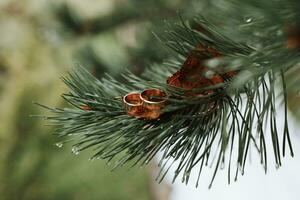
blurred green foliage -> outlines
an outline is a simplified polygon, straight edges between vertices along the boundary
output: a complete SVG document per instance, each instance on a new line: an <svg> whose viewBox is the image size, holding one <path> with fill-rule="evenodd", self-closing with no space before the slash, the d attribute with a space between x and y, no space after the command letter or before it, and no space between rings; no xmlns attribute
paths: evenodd
<svg viewBox="0 0 300 200"><path fill-rule="evenodd" d="M63 104L59 95L67 90L59 78L78 62L99 77L106 72L117 77L128 68L138 74L142 72L146 66L154 62L160 63L171 54L153 37L151 31L162 28L162 19L178 20L177 10L189 9L187 1L177 0L142 1L138 0L59 0L55 1L41 0L0 0L0 7L0 138L0 200L68 199L139 200L147 200L152 198L149 188L148 175L144 169L129 171L120 170L111 174L109 167L101 160L89 161L87 155L74 156L71 152L71 146L59 148L55 146L55 138L51 134L52 130L41 121L28 116L35 114L45 114L45 110L31 103L35 101L54 107Z"/></svg>
<svg viewBox="0 0 300 200"><path fill-rule="evenodd" d="M87 155L76 156L70 153L71 146L59 148L55 146L55 139L51 134L51 128L44 125L42 121L28 117L33 114L44 114L44 110L34 105L31 101L37 101L53 107L58 106L62 103L59 97L66 89L58 77L65 73L77 62L82 64L98 77L107 72L117 77L128 67L137 74L142 72L146 66L154 62L161 63L163 59L167 58L171 55L159 42L155 41L151 31L163 28L161 19L178 20L177 11L180 10L187 15L193 16L199 7L191 5L192 0L160 0L156 1L146 0L59 0L55 1L41 0L0 0L0 153L0 200L9 200L59 199L118 200L146 200L151 199L147 174L144 169L129 171L120 170L111 174L109 167L99 160L89 161ZM296 100L290 102L297 104Z"/></svg>
<svg viewBox="0 0 300 200"><path fill-rule="evenodd" d="M91 70L96 72L99 76L106 71L116 75L131 63L127 46L136 47L134 43L135 37L134 28L126 37L131 36L132 43L128 43L128 40L120 38L121 30L113 30L100 32L92 35L88 32L80 34L72 34L73 30L68 26L57 12L57 8L66 3L59 4L43 1L28 0L24 1L0 1L0 86L0 106L1 110L0 135L0 199L6 200L23 199L29 200L40 199L75 199L146 200L151 198L147 173L143 170L126 171L120 170L114 173L110 173L110 168L102 161L88 161L88 155L76 156L70 153L71 147L56 148L54 138L51 134L51 128L44 126L42 121L29 117L32 114L41 114L45 112L31 102L38 101L48 105L57 106L61 104L59 96L66 89L58 78L77 62L90 66ZM93 8L92 0L86 4L79 4L77 0L68 4L71 12L81 13L81 9ZM113 1L107 1L106 9L93 12L109 14L114 7ZM102 8L106 1L98 1L97 7ZM82 19L88 18L91 16L82 16Z"/></svg>

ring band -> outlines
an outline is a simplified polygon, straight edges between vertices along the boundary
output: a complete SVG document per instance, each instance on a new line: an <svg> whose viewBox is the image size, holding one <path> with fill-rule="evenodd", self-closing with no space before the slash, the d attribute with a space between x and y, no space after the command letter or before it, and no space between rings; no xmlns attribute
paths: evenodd
<svg viewBox="0 0 300 200"><path fill-rule="evenodd" d="M167 94L163 91L159 89L148 89L141 92L143 93L133 92L128 94L123 97L123 103L126 111L128 115L133 116L137 118L147 119L149 120L158 119L161 115L162 114L161 110L165 105Z"/></svg>
<svg viewBox="0 0 300 200"><path fill-rule="evenodd" d="M141 100L146 103L149 104L160 104L165 102L167 97L167 94L163 91L159 89L146 89L148 90L144 90L140 95Z"/></svg>
<svg viewBox="0 0 300 200"><path fill-rule="evenodd" d="M128 94L123 97L123 101L125 108L126 111L128 115L132 116L136 116L137 117L141 114L143 110L142 105L142 100L140 98L140 93L134 92Z"/></svg>
<svg viewBox="0 0 300 200"><path fill-rule="evenodd" d="M141 99L143 103L143 107L144 107L146 111L143 115L143 118L150 119L155 119L159 118L162 113L161 110L165 105L167 94L163 91L159 89L146 89L148 90L144 90L140 95L140 99Z"/></svg>

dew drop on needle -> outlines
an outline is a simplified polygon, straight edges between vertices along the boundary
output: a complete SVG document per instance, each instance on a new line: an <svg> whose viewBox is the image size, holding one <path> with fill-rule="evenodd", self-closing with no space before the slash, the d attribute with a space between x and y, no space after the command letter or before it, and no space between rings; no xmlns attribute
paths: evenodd
<svg viewBox="0 0 300 200"><path fill-rule="evenodd" d="M56 143L55 146L57 146L59 148L63 147L63 143Z"/></svg>
<svg viewBox="0 0 300 200"><path fill-rule="evenodd" d="M252 18L247 18L245 19L246 23L251 23L252 22Z"/></svg>
<svg viewBox="0 0 300 200"><path fill-rule="evenodd" d="M78 147L74 146L72 149L72 153L76 155L80 154L79 153L79 151Z"/></svg>

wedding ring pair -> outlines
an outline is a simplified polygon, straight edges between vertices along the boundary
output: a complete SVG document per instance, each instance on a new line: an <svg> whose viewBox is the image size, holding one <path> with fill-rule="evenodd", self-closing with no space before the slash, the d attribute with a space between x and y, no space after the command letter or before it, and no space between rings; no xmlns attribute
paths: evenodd
<svg viewBox="0 0 300 200"><path fill-rule="evenodd" d="M128 94L123 97L123 101L125 108L126 111L128 115L133 116L137 118L153 120L153 119L157 119L161 116L162 112L161 111L162 109L165 105L167 97L167 94L163 91L159 89L147 89L140 93L136 92L133 92Z"/></svg>

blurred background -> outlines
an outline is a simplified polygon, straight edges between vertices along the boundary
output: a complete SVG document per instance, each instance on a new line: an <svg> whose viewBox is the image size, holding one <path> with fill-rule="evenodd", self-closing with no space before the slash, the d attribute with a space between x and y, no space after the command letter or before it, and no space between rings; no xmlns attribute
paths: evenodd
<svg viewBox="0 0 300 200"><path fill-rule="evenodd" d="M179 20L177 11L184 13L185 17L193 16L206 6L193 6L196 1L190 0L54 0L0 0L0 152L0 200L79 200L83 199L94 200L153 200L182 199L186 197L190 200L204 195L204 191L198 190L197 194L192 183L190 190L180 184L175 185L175 193L171 194L170 184L157 185L153 182L156 168L152 167L132 170L122 169L112 173L109 167L102 160L89 161L90 152L82 152L79 156L71 153L71 146L61 146L52 135L51 127L45 126L43 121L28 117L33 114L46 114L44 110L31 103L35 101L53 107L60 107L63 103L59 95L67 90L59 78L79 63L99 78L106 72L118 78L127 68L139 75L149 64L160 63L172 54L153 36L152 31L159 32L164 30L164 18L170 22ZM223 184L219 188L224 188L226 184L223 177L219 179ZM293 105L297 105L299 101L297 97ZM219 199L217 195L208 199ZM224 193L214 193L223 197ZM234 190L242 192L241 187ZM202 187L207 189L206 182ZM299 159L294 165L300 164ZM254 186L258 184L253 180Z"/></svg>
<svg viewBox="0 0 300 200"><path fill-rule="evenodd" d="M0 0L0 139L0 200L7 200L51 200L67 199L137 200L166 199L160 196L167 196L167 193L159 195L153 185L151 176L152 170L146 169L137 169L131 170L121 169L114 173L110 172L110 167L100 160L94 161L89 161L89 153L81 153L79 157L71 153L70 147L57 145L50 126L46 127L43 121L28 117L33 114L45 114L45 110L33 105L33 101L54 107L62 106L62 100L59 95L67 90L59 78L78 63L86 68L99 78L106 71L117 78L123 70L129 69L138 74L150 63L159 62L169 54L166 50L154 37L151 32L163 23L163 19L178 20L177 9L184 9L189 1L177 0L159 0L154 2L149 0L60 0L56 1L42 0Z"/></svg>

